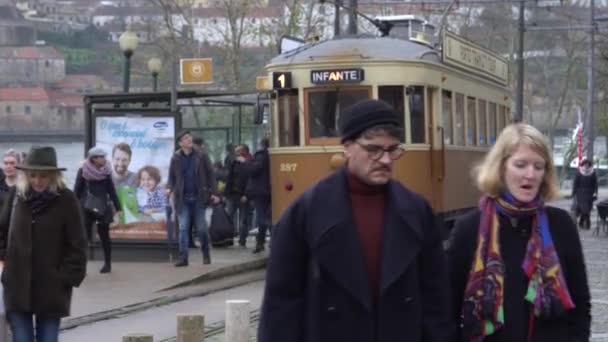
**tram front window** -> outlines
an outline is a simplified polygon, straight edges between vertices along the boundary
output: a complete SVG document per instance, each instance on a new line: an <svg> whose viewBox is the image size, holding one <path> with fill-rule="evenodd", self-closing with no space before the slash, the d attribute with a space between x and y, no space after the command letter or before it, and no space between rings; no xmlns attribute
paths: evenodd
<svg viewBox="0 0 608 342"><path fill-rule="evenodd" d="M335 138L339 137L340 132L338 126L339 116L342 111L349 106L359 101L370 98L370 89L361 87L356 88L348 88L312 90L308 91L308 111L309 139Z"/></svg>

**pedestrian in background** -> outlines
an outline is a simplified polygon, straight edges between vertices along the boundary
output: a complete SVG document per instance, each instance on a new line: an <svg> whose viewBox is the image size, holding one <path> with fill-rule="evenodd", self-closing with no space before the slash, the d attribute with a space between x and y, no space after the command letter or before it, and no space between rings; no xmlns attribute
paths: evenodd
<svg viewBox="0 0 608 342"><path fill-rule="evenodd" d="M2 164L2 173L3 177L0 178L0 209L5 201L7 196L11 189L15 187L17 180L17 171L16 166L21 163L21 154L12 149L11 149L4 153Z"/></svg>
<svg viewBox="0 0 608 342"><path fill-rule="evenodd" d="M590 214L593 208L593 203L598 197L598 183L597 176L593 168L591 161L586 158L582 160L581 165L577 171L573 184L572 195L576 215L579 220L578 224L581 229L589 230L591 225Z"/></svg>
<svg viewBox="0 0 608 342"><path fill-rule="evenodd" d="M86 275L86 262L83 220L78 202L74 194L66 187L61 172L65 168L58 168L55 150L51 147L31 148L26 161L16 167L24 172L20 174L16 187L10 191L7 203L0 213L0 262L3 266L2 278L6 316L12 330L14 342L58 342L60 319L70 315L72 288L80 285Z"/></svg>
<svg viewBox="0 0 608 342"><path fill-rule="evenodd" d="M460 341L512 342L516 341L553 342L590 341L590 295L581 244L575 224L565 210L544 205L560 194L550 150L544 136L536 129L526 124L515 124L505 128L475 173L477 186L483 194L478 209L466 214L455 223L449 243L448 256L454 306L453 317L459 324Z"/></svg>
<svg viewBox="0 0 608 342"><path fill-rule="evenodd" d="M209 203L218 204L220 199L217 195L216 183L211 162L208 156L200 150L193 147L193 139L191 133L187 130L183 130L175 137L180 147L171 158L168 182L168 195L173 197L173 201L178 220L179 230L179 249L180 259L174 266L179 267L188 266L188 229L191 223L191 217L194 217L194 222L200 239L203 258L203 264L211 264L208 229L205 217L206 209Z"/></svg>
<svg viewBox="0 0 608 342"><path fill-rule="evenodd" d="M434 215L427 201L391 178L394 164L403 154L400 140L402 129L398 115L391 106L379 100L363 100L341 112L340 122L346 165L308 189L289 206L274 227L272 249L268 265L258 338L262 342L453 342L453 328L450 313L449 286L439 227L435 223Z"/></svg>
<svg viewBox="0 0 608 342"><path fill-rule="evenodd" d="M228 168L228 173L227 182L224 191L224 195L227 200L226 210L228 215L233 223L235 232L239 235L239 245L246 248L246 241L250 228L253 215L250 200L246 195L246 190L249 180L249 175L245 166L245 162L254 160L249 152L249 148L245 145L237 145L235 152L237 156ZM239 219L237 221L237 210Z"/></svg>
<svg viewBox="0 0 608 342"><path fill-rule="evenodd" d="M98 147L92 147L87 154L87 158L82 167L78 170L74 188L74 192L82 205L87 240L91 243L93 225L96 224L97 228L97 232L102 246L104 257L104 264L100 270L100 273L107 273L111 272L111 241L109 233L109 226L113 221L115 213L119 218L122 213L116 190L112 180L110 164L106 161L106 154L104 150ZM88 207L91 202L100 203L101 206L98 211L93 211ZM93 202L91 198L97 198Z"/></svg>
<svg viewBox="0 0 608 342"><path fill-rule="evenodd" d="M267 232L270 231L271 223L271 202L270 179L270 164L268 148L269 148L269 140L265 138L260 141L260 149L256 151L252 159L245 156L239 155L236 160L242 163L249 179L246 191L246 197L252 201L255 209L255 218L258 229L258 234L256 238L256 246L252 253L259 253L265 250L266 236Z"/></svg>

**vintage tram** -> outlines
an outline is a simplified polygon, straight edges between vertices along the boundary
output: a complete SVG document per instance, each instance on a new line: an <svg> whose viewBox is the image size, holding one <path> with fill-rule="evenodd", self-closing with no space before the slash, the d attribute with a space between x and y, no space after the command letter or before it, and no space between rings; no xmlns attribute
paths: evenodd
<svg viewBox="0 0 608 342"><path fill-rule="evenodd" d="M339 143L338 120L341 110L359 100L369 98L385 100L400 113L404 129L403 140L405 152L402 158L396 161L394 176L413 190L423 195L446 222L450 222L459 212L475 206L479 195L470 177L472 165L486 152L504 126L510 122L511 95L508 87L508 66L506 61L490 51L449 32L442 33L440 48L435 48L427 32L415 28L429 27L424 21L413 17L408 19L405 39L393 37L353 36L306 44L273 58L267 66L268 82L274 93L270 106L271 140L270 148L273 222L277 220L289 204L308 187L343 164L343 148Z"/></svg>

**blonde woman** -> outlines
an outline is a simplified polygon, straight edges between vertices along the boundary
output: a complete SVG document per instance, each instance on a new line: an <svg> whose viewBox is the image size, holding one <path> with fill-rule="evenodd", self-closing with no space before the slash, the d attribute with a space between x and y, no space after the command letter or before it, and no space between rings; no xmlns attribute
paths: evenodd
<svg viewBox="0 0 608 342"><path fill-rule="evenodd" d="M458 220L453 229L448 249L448 258L453 296L454 318L459 321L461 341L515 341L550 342L588 341L590 333L590 294L582 249L576 226L566 211L544 205L559 194L551 152L543 135L530 125L515 124L505 128L475 173L477 186L483 194L477 209Z"/></svg>
<svg viewBox="0 0 608 342"><path fill-rule="evenodd" d="M61 173L65 169L57 167L56 153L52 147L31 148L26 161L16 167L24 172L19 174L16 189L11 190L7 199L7 203L0 214L0 261L4 268L2 275L6 315L12 331L14 342L58 342L60 319L70 314L70 306L73 287L79 286L86 274L85 240L79 204L73 193L65 185Z"/></svg>

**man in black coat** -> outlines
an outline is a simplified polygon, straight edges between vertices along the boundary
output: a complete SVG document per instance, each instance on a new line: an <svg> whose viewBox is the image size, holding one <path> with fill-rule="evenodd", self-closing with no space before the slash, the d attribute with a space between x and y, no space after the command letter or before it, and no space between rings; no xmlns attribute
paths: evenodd
<svg viewBox="0 0 608 342"><path fill-rule="evenodd" d="M347 165L308 189L291 204L274 227L273 246L269 261L258 335L259 342L423 342L453 341L454 326L450 316L449 285L439 228L436 224L431 207L424 199L391 178L394 163L402 154L398 114L386 103L375 100L364 100L345 110L339 119Z"/></svg>

